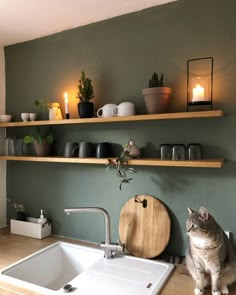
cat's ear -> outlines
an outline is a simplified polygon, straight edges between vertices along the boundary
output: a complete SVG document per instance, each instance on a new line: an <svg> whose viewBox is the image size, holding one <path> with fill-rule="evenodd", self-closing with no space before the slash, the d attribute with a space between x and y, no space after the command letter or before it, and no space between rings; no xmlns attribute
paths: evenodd
<svg viewBox="0 0 236 295"><path fill-rule="evenodd" d="M206 208L202 207L199 209L199 214L204 220L208 220L209 216L209 214Z"/></svg>
<svg viewBox="0 0 236 295"><path fill-rule="evenodd" d="M189 215L193 213L195 211L191 209L192 208L187 207L189 214Z"/></svg>

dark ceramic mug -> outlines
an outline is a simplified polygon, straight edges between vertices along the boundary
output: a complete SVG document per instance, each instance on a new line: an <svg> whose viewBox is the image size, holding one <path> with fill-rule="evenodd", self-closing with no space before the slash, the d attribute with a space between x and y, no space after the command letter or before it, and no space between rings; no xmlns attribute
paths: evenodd
<svg viewBox="0 0 236 295"><path fill-rule="evenodd" d="M99 158L106 158L110 156L111 152L111 147L110 143L106 142L101 142L103 143L98 143L96 146L96 157Z"/></svg>
<svg viewBox="0 0 236 295"><path fill-rule="evenodd" d="M91 157L92 155L93 146L91 142L80 142L79 145L79 150L78 157L82 158Z"/></svg>
<svg viewBox="0 0 236 295"><path fill-rule="evenodd" d="M78 154L78 150L79 146L78 143L74 142L66 142L64 150L64 157L76 157Z"/></svg>

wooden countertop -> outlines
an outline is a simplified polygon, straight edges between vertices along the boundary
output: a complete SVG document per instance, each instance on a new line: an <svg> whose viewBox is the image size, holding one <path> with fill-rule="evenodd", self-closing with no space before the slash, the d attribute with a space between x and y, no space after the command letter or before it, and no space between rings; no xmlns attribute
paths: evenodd
<svg viewBox="0 0 236 295"><path fill-rule="evenodd" d="M0 229L0 268L5 267L29 255L59 240L80 244L88 246L96 247L95 244L64 238L53 236L48 237L42 240L35 239L12 234L10 234L8 228L3 228L5 229ZM175 269L163 289L160 295L189 295L193 294L194 284L193 280L188 274L185 265L176 265ZM4 282L0 280L0 295L42 295L32 291L20 288ZM229 288L231 294L236 294L236 284L235 284ZM204 293L204 295L210 295L211 293L209 291Z"/></svg>

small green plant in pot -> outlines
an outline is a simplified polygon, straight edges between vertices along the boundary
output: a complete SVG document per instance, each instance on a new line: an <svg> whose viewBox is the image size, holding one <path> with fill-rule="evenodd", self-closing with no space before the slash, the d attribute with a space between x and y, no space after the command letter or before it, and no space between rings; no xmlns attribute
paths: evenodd
<svg viewBox="0 0 236 295"><path fill-rule="evenodd" d="M163 74L160 75L160 79L156 72L154 72L150 80L149 81L149 87L142 90L142 94L143 94L146 106L147 112L148 113L150 114L163 113L167 112L171 94L172 92L172 88L164 86L164 78Z"/></svg>
<svg viewBox="0 0 236 295"><path fill-rule="evenodd" d="M94 110L94 103L89 101L94 97L94 91L92 83L92 80L87 77L86 76L83 70L81 73L81 79L79 80L78 89L78 94L77 99L78 97L80 101L78 104L78 112L80 117L83 118L90 118L93 116Z"/></svg>
<svg viewBox="0 0 236 295"><path fill-rule="evenodd" d="M24 206L22 203L13 203L13 206L16 211L16 220L25 221L26 221L26 214Z"/></svg>
<svg viewBox="0 0 236 295"><path fill-rule="evenodd" d="M41 131L39 127L36 127L35 132L25 136L24 139L24 143L27 144L33 144L36 156L42 157L44 156L48 156L50 152L51 146L54 141L54 138L52 133L49 129L44 135Z"/></svg>

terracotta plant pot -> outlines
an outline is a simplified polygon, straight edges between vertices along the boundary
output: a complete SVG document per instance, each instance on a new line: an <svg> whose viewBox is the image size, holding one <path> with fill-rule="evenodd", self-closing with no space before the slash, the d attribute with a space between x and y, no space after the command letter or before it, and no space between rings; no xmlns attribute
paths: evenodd
<svg viewBox="0 0 236 295"><path fill-rule="evenodd" d="M40 157L44 157L49 155L51 147L51 144L50 144L46 142L45 142L41 144L40 144L35 141L33 142L35 143L33 143L36 156Z"/></svg>
<svg viewBox="0 0 236 295"><path fill-rule="evenodd" d="M166 87L155 87L151 88L146 88L142 90L142 94L143 94L147 110L148 115L149 114L166 113L168 110L169 103L172 91L172 88Z"/></svg>

